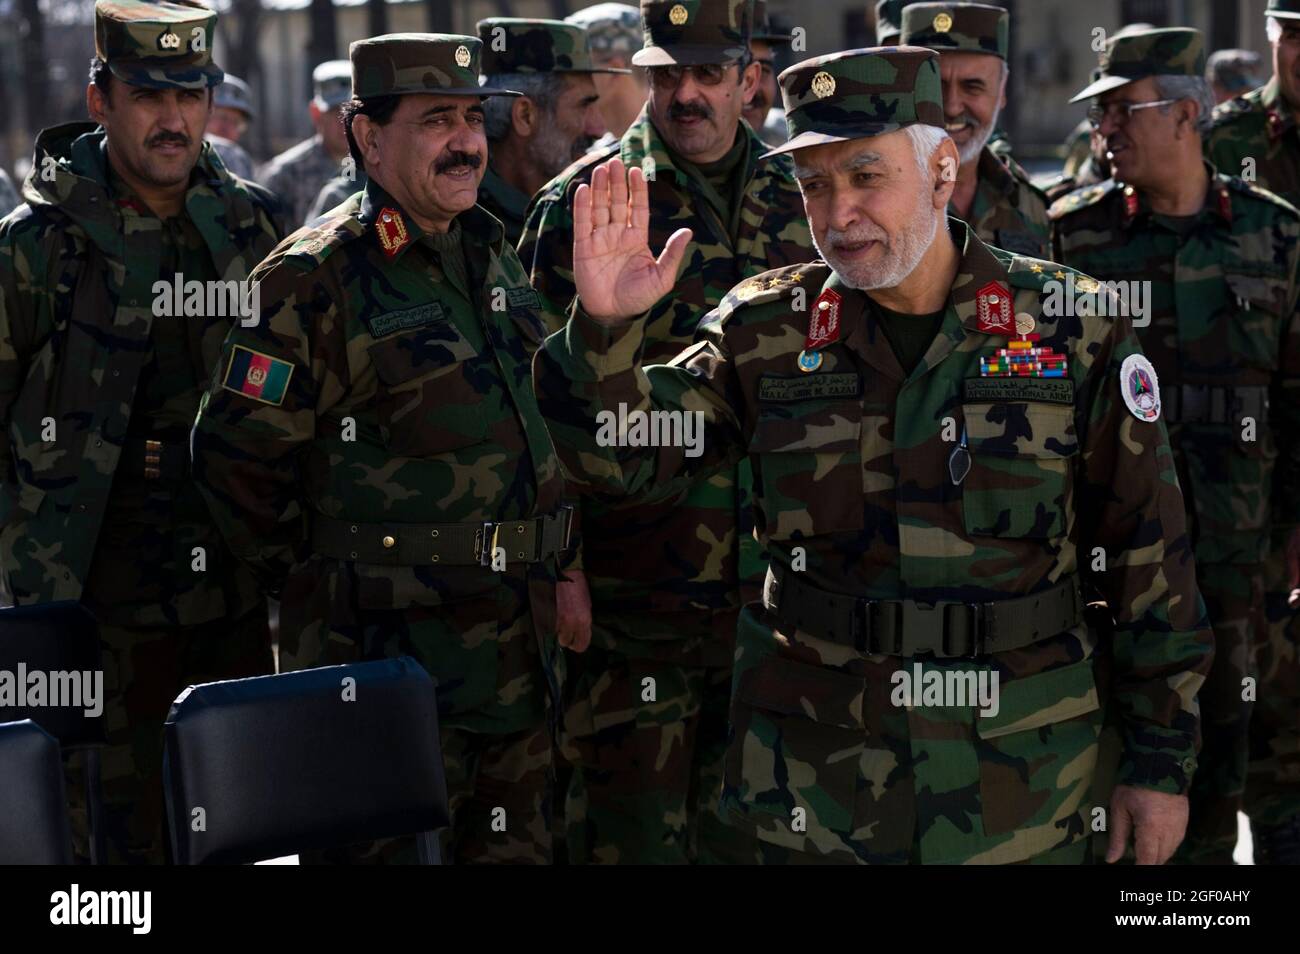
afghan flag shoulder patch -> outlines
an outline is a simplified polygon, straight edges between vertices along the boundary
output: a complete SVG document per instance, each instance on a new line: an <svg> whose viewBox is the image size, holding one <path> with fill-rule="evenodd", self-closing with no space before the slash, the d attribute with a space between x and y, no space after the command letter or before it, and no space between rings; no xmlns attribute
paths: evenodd
<svg viewBox="0 0 1300 954"><path fill-rule="evenodd" d="M236 344L231 356L221 385L226 389L272 406L279 406L283 402L294 368L291 363Z"/></svg>

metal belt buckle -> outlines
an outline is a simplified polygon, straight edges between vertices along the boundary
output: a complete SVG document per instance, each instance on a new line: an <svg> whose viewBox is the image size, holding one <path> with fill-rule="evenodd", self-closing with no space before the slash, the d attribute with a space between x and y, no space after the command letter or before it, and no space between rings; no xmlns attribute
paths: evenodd
<svg viewBox="0 0 1300 954"><path fill-rule="evenodd" d="M144 457L144 478L155 480L161 478L161 465L162 441L146 439Z"/></svg>
<svg viewBox="0 0 1300 954"><path fill-rule="evenodd" d="M475 536L475 555L478 559L481 566L490 567L492 563L492 556L496 550L500 524L489 521L485 521Z"/></svg>

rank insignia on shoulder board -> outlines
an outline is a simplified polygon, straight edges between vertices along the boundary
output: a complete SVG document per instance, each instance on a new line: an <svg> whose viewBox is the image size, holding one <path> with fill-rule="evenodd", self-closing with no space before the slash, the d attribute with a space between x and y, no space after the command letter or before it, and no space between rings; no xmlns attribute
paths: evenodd
<svg viewBox="0 0 1300 954"><path fill-rule="evenodd" d="M1161 410L1161 401L1157 374L1149 359L1140 354L1131 354L1122 362L1120 373L1120 385L1124 402L1135 418L1147 422L1154 422L1159 418Z"/></svg>
<svg viewBox="0 0 1300 954"><path fill-rule="evenodd" d="M292 363L240 346L235 346L223 380L223 388L269 405L279 406L283 401L294 369Z"/></svg>
<svg viewBox="0 0 1300 954"><path fill-rule="evenodd" d="M994 281L987 284L976 293L976 305L979 331L989 334L1011 335L1014 331L1012 321L1013 304L1009 288L1002 283Z"/></svg>

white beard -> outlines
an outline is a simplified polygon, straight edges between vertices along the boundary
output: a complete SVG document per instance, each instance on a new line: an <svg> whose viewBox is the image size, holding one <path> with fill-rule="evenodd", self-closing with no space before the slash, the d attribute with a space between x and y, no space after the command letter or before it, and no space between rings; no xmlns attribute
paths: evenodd
<svg viewBox="0 0 1300 954"><path fill-rule="evenodd" d="M898 286L915 270L933 242L938 231L942 213L934 209L926 193L922 193L912 217L900 233L886 244L884 259L873 265L844 265L838 261L831 250L836 240L847 238L852 241L884 240L884 232L875 227L859 230L859 234L842 234L829 229L826 236L827 248L823 248L814 237L814 244L824 260L829 264L842 283L857 290L867 291Z"/></svg>

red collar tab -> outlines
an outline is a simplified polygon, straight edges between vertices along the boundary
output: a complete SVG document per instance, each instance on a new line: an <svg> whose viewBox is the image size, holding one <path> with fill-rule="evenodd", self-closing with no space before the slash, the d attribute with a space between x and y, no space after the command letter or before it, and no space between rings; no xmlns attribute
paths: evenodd
<svg viewBox="0 0 1300 954"><path fill-rule="evenodd" d="M375 223L376 233L386 257L391 261L411 240L410 236L400 212L386 206L380 212Z"/></svg>
<svg viewBox="0 0 1300 954"><path fill-rule="evenodd" d="M1124 210L1126 222L1130 222L1137 216L1139 209L1139 198L1135 188L1130 185L1126 185L1123 190L1124 206Z"/></svg>
<svg viewBox="0 0 1300 954"><path fill-rule="evenodd" d="M826 289L813 303L808 332L805 343L805 351L810 351L837 342L840 335L840 323L843 301L842 296L837 291Z"/></svg>
<svg viewBox="0 0 1300 954"><path fill-rule="evenodd" d="M1267 113L1267 123L1269 135L1271 139L1275 139L1282 135L1285 130L1286 123L1284 117L1275 109L1270 109Z"/></svg>
<svg viewBox="0 0 1300 954"><path fill-rule="evenodd" d="M1217 187L1217 203L1219 214L1226 222L1231 223L1233 219L1233 214L1231 198L1229 187L1225 184L1219 183Z"/></svg>
<svg viewBox="0 0 1300 954"><path fill-rule="evenodd" d="M1014 334L1012 298L1009 288L1001 282L992 281L978 291L976 297L976 305L979 331L988 334L1010 335Z"/></svg>

